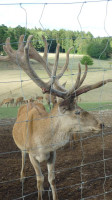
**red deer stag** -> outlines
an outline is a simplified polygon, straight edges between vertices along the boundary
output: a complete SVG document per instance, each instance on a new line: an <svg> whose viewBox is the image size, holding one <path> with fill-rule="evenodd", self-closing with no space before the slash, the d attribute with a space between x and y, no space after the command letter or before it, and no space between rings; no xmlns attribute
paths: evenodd
<svg viewBox="0 0 112 200"><path fill-rule="evenodd" d="M19 105L19 106L23 103L24 99L23 97L18 97L16 100L16 104L15 102L16 106Z"/></svg>
<svg viewBox="0 0 112 200"><path fill-rule="evenodd" d="M8 99L4 99L1 103L1 107L3 104L7 105L7 108L9 104L12 105L14 105L14 98L6 98Z"/></svg>
<svg viewBox="0 0 112 200"><path fill-rule="evenodd" d="M17 62L20 66L33 81L41 88L44 93L48 93L56 96L62 99L51 111L50 113L40 111L34 107L30 110L20 108L18 116L15 124L13 128L13 137L15 142L18 147L22 152L22 162L21 178L23 178L24 156L26 151L29 155L30 160L34 168L36 173L38 193L38 200L42 200L42 196L44 177L41 172L40 163L46 160L48 171L48 180L50 184L52 191L53 200L58 200L58 197L55 184L55 176L54 171L56 156L56 150L68 143L70 138L71 138L71 134L87 132L91 131L98 132L102 129L103 124L92 115L79 107L76 102L74 104L74 99L80 95L96 88L98 88L109 82L112 82L112 79L109 79L101 81L92 85L87 85L81 86L85 79L87 74L87 65L85 65L85 72L81 78L81 68L78 64L78 73L76 83L68 91L59 84L59 80L62 76L67 68L69 61L69 54L71 47L68 51L66 55L66 61L60 72L56 75L58 65L59 55L59 49L60 45L57 43L56 53L53 67L51 72L50 64L47 61L47 55L48 45L45 37L43 37L44 45L45 43L44 55L43 57L35 50L31 43L32 36L29 36L24 47L23 36L21 36L19 40L18 51L13 50L10 44L10 39L8 38L4 47L4 49L7 54L5 57L1 56L0 60L10 60L17 64ZM39 77L31 66L30 62L30 58L35 60L41 63L47 72L50 78L47 83L40 78Z"/></svg>

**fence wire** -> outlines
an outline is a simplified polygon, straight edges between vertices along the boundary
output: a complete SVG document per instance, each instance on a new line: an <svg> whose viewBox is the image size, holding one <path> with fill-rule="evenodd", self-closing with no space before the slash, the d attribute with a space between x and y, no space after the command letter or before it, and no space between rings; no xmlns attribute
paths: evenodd
<svg viewBox="0 0 112 200"><path fill-rule="evenodd" d="M107 199L105 195L112 193L111 189L107 191L106 187L106 183L107 179L112 178L112 174L107 175L106 168L106 162L112 160L112 157L109 156L108 159L105 155L105 136L110 136L112 135L112 131L109 130L105 132L105 130L103 127L101 133L97 134L92 134L89 136L82 136L81 132L82 132L83 127L81 127L80 120L78 116L77 118L78 124L80 128L79 138L75 140L75 144L80 143L81 159L80 165L55 170L55 174L58 174L64 172L66 175L68 171L73 170L79 169L80 171L80 183L68 184L67 186L61 187L57 187L57 192L72 188L80 188L80 200L93 199L99 198L100 200L100 197L105 200ZM106 9L104 15L105 15L104 22L104 28L105 32L109 38L106 45L104 49L101 53L99 57L99 65L101 65L101 56L106 50L108 46L109 40L112 36L110 36L106 28L106 19L108 14L107 9L108 11L109 1L112 1L112 0L101 0L91 1L87 0L89 1L75 2L55 2L25 3L24 2L18 3L0 3L0 6L10 6L19 5L22 10L24 11L25 17L24 19L25 23L24 43L26 43L26 35L28 27L28 16L27 11L24 7L24 5L28 4L29 5L35 5L36 3L37 7L40 3L43 7L39 20L39 25L40 23L41 27L46 34L46 30L42 22L42 20L47 5L51 5L51 4L55 6L57 4L61 5L62 4L66 5L71 4L71 5L80 4L80 9L77 18L82 35L82 39L86 39L83 35L83 27L80 18L81 15L83 15L83 11L85 7L86 4L93 3L97 3L106 2ZM94 138L101 138L102 140L102 157L100 160L96 160L91 162L86 162L85 164L85 158L84 141L88 141ZM99 163L103 163L103 176L102 176L95 178L90 179L85 181L83 178L84 176L84 167L94 165ZM92 195L84 197L85 196L84 191L85 184L92 184L97 181L99 181L100 180L104 181L103 182L103 192L96 194L90 193L94 195ZM30 83L31 79L22 79L22 71L18 61L18 55L17 53L16 60L17 58L17 63L19 70L20 76L20 80L11 81L3 80L5 81L0 81L0 84L7 84L12 83L10 84L20 83L20 87L22 96L26 99L27 99L23 88L23 83L26 82ZM90 109L89 112L93 112L94 111L99 110L99 117L102 122L104 117L104 112L102 112L102 105L101 105L104 87L104 84L101 90L100 89L99 102L99 107L95 107ZM35 191L31 193L24 194L24 190L25 184L26 183L22 182L22 191L21 196L18 197L12 200L26 199L26 198L31 196L32 195L37 195L38 191ZM105 77L105 72L108 71L111 73L112 69L107 69L103 67L99 70L95 70L87 71L91 73L96 72L98 73L103 72L102 75L102 79L104 83ZM15 119L10 120L6 119L1 119L0 121L0 125L1 127L9 125L13 125L15 121ZM69 69L70 69L70 73L62 76L67 78L71 76L71 84L73 87L73 82L74 76L77 76L77 73L73 73L72 64ZM59 117L63 117L63 115L53 116L51 111L51 116L48 117L51 119L51 123L52 137L54 134L53 119ZM8 156L12 154L16 154L22 152L19 150L15 151L13 150L9 152L1 152L0 155L2 157L7 155ZM17 181L20 179L16 178L13 178L12 180L2 181L0 181L1 185ZM26 119L25 121L15 122L22 124L20 123L28 122L28 104L27 105L27 114ZM48 189L44 191L48 193L48 199L50 199L51 188ZM29 137L28 123L27 124L27 138L25 144L26 145ZM25 178L27 179L36 177L36 175L31 175L33 176L26 176ZM43 118L36 118L32 120L42 120L46 118L41 117ZM71 38L64 38L62 39L66 41ZM57 144L52 144L51 142L51 146L59 145L59 143ZM46 80L49 78L43 77L42 80ZM62 146L64 145L63 144L67 142L63 140ZM70 142L74 144L74 139ZM75 49L74 52L74 56L76 52L76 50ZM110 120L108 123L109 127L110 125ZM73 57L72 63L74 62L74 58ZM44 148L41 146L37 147L40 148ZM49 46L49 50L50 52L50 48L51 44ZM26 152L26 147L25 147L24 151ZM45 173L46 176L49 173ZM69 196L69 194L67 198L68 200ZM4 45L5 44L0 44L0 45ZM46 145L46 149L48 148ZM25 156L25 160L26 162L26 158ZM0 95L1 97L3 94ZM24 164L25 166L25 161ZM7 166L10 167L12 166Z"/></svg>

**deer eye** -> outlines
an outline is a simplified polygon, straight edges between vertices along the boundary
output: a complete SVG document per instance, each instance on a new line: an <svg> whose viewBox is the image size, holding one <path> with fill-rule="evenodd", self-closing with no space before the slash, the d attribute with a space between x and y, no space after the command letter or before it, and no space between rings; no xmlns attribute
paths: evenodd
<svg viewBox="0 0 112 200"><path fill-rule="evenodd" d="M78 110L76 111L75 112L76 115L80 115L80 111Z"/></svg>

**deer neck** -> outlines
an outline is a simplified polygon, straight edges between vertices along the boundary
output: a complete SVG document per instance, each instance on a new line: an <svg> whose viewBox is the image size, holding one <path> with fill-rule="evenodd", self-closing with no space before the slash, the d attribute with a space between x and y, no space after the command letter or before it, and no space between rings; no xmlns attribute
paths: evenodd
<svg viewBox="0 0 112 200"><path fill-rule="evenodd" d="M59 112L58 107L58 105L56 105L49 115L50 121L50 127L51 125L50 129L51 137L51 142L50 142L53 149L54 150L58 149L68 143L71 136L71 127L69 127L68 123L65 122L64 124L65 119L66 121L66 116L64 120L63 118L63 115Z"/></svg>

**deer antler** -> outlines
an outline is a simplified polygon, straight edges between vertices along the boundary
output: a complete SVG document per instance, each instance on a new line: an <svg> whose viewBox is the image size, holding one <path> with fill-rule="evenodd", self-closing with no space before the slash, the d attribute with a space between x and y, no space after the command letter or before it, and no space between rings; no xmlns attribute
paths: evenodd
<svg viewBox="0 0 112 200"><path fill-rule="evenodd" d="M47 41L43 35L42 37L44 44L45 48L44 49L44 53L43 57L40 55L32 45L30 41L29 46L29 57L37 61L42 64L48 75L50 78L52 75L52 71L50 67L51 65L53 68L53 64L47 61L48 48L48 44ZM21 35L19 39L18 48L18 52L17 52L14 50L12 48L10 44L10 38L7 38L6 41L6 45L3 47L5 52L8 54L8 52L6 51L10 50L8 51L15 53L13 54L22 53L24 52L24 35ZM60 90L64 92L66 92L65 88L64 87L60 85L58 80L60 79L67 68L69 61L69 53L71 49L72 48L70 48L67 53L66 57L66 61L64 66L63 67L61 71L57 76L55 80L55 87L59 90ZM1 55L0 60L5 61L7 61L12 60L9 55L7 56L2 56ZM15 61L13 58L13 62L15 62L17 65L17 58ZM59 57L59 47L57 51ZM14 55L13 56L14 58Z"/></svg>
<svg viewBox="0 0 112 200"><path fill-rule="evenodd" d="M30 58L31 58L37 61L42 64L48 75L50 78L52 75L52 71L50 67L51 65L53 68L53 64L49 62L48 61L47 55L48 53L48 45L47 41L43 35L42 37L44 44L45 48L44 49L44 53L43 57L40 55L32 45L30 42L29 54ZM66 56L66 60L65 64L62 68L61 72L56 76L55 81L55 87L60 90L64 92L66 92L65 88L64 87L60 85L58 80L62 77L68 66L69 62L69 53L72 48L70 48L67 52ZM57 47L57 55L58 55L56 59L58 60L59 58L59 47ZM59 45L60 44L56 45L59 46Z"/></svg>
<svg viewBox="0 0 112 200"><path fill-rule="evenodd" d="M49 82L46 83L40 79L38 75L35 72L31 66L29 60L31 58L37 58L36 56L38 55L38 60L40 59L42 64L46 69L46 63L44 59L40 56L34 48L30 48L31 46L31 40L33 36L31 35L30 35L27 40L25 47L24 48L23 43L22 41L23 37L22 35L19 41L19 46L17 51L13 50L11 46L10 45L10 38L7 38L6 42L7 43L3 46L4 50L8 56L0 56L0 60L7 61L5 60L10 60L14 62L16 64L20 66L33 81L45 92L49 92L47 93L53 92L51 93L62 98L64 98L64 95L67 93L59 91L53 88L51 88L55 81L56 77L57 64L58 62L59 46L57 46L57 52L54 65L53 67L52 76L49 81ZM31 51L32 50L34 51Z"/></svg>
<svg viewBox="0 0 112 200"><path fill-rule="evenodd" d="M96 83L92 85L86 85L79 88L77 88L79 89L75 91L72 95L73 96L78 96L89 91L100 87L108 83L108 82L112 82L112 79L106 79L108 80L104 80Z"/></svg>
<svg viewBox="0 0 112 200"><path fill-rule="evenodd" d="M76 81L72 88L69 90L68 95L68 96L78 89L82 84L84 81L86 77L88 68L86 64L85 67L85 71L82 77L82 79L81 76L81 67L79 62L78 69L78 73ZM80 81L80 77L81 79Z"/></svg>
<svg viewBox="0 0 112 200"><path fill-rule="evenodd" d="M52 93L50 94L55 95L64 99L69 98L74 98L80 95L96 88L98 88L105 84L109 82L112 82L112 79L108 79L104 81L101 81L95 84L91 85L81 86L85 79L87 74L87 65L85 65L85 71L82 77L81 79L81 67L79 63L78 68L78 73L77 77L76 82L71 89L67 90L62 86L60 85L58 81L63 75L68 66L69 62L69 55L71 48L67 51L65 64L62 68L61 72L58 74L56 74L58 65L59 55L59 49L60 45L58 44L56 49L56 53L54 65L50 63L47 62L47 57L48 45L46 40L44 36L43 35L43 40L45 44L44 55L43 57L35 50L31 43L32 35L29 36L27 40L25 47L24 44L24 36L22 35L19 40L18 49L17 51L12 49L11 45L10 44L10 38L7 38L6 43L3 47L5 52L6 52L7 56L0 56L0 60L5 61L10 60L19 65L34 82L41 88L42 88L43 92L48 93ZM40 79L31 66L29 59L32 58L37 61L41 63L48 74L50 78L50 79L47 83ZM50 66L50 65L52 65L52 72ZM52 86L55 85L55 88Z"/></svg>

